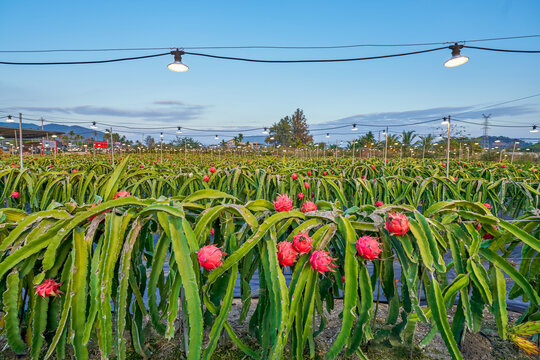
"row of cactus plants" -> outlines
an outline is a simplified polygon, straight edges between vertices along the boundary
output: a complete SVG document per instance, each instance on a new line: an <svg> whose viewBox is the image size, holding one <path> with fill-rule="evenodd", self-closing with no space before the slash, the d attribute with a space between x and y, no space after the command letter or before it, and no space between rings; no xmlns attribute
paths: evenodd
<svg viewBox="0 0 540 360"><path fill-rule="evenodd" d="M342 177L327 198L303 186L305 176L298 171L296 178L285 173L285 186L249 200L228 191L195 187L185 194L142 199L130 195L133 187L124 187L126 170L133 159L125 159L113 172L103 173L104 183L93 183L92 201L54 201L46 208L29 214L17 208L4 208L0 217L0 285L2 312L0 324L12 351L35 358L64 358L69 344L76 359L88 359L88 344L98 344L102 358L126 358L126 332L135 351L144 357L152 357L146 346L145 318L157 333L171 340L180 326L187 336L183 338L187 359L210 359L224 331L248 357L256 359L280 359L286 356L301 359L305 351L314 354L316 337L324 330L328 314L336 311L336 299L344 296L340 331L325 357L329 359L355 354L364 359L363 346L383 340L413 346L426 346L440 333L453 359L460 359L459 345L467 331L479 332L486 309L495 316L499 337L510 340L531 353L537 351L531 339L540 329L540 282L538 278L540 239L540 217L537 210L526 211L512 223L501 219L484 199L423 202L421 212L417 203L404 201L348 201L342 187L348 180ZM241 317L258 346L253 346L235 332L228 319L237 279L241 282ZM509 325L506 301L508 297L521 297L530 305L516 324ZM372 295L379 286L388 302L388 316L382 329L371 321L377 316L377 299ZM260 286L255 313L248 312L254 295L249 283L257 272ZM430 325L432 330L417 344L412 341L419 321ZM516 245L522 247L523 260L517 269L509 258ZM447 310L455 304L456 313L452 322L448 321ZM292 274L289 285L285 280L283 268L288 267ZM509 276L516 284L509 290L503 276ZM395 260L400 264L401 276L394 273ZM427 304L421 303L421 293L427 294ZM367 262L373 262L374 271L368 271ZM302 192L292 185L300 181ZM225 171L218 168L211 176ZM448 276L453 268L457 277ZM169 271L163 270L167 258Z"/></svg>

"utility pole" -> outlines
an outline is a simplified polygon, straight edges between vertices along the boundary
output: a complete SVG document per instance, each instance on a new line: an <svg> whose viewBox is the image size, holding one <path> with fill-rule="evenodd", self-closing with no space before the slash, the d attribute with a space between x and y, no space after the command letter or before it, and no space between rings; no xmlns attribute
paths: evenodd
<svg viewBox="0 0 540 360"><path fill-rule="evenodd" d="M384 163L386 167L387 160L388 142L388 128L387 126L385 133L385 142L384 159Z"/></svg>
<svg viewBox="0 0 540 360"><path fill-rule="evenodd" d="M110 130L111 146L112 162L113 168L114 166L114 147L113 134L113 130L111 126Z"/></svg>
<svg viewBox="0 0 540 360"><path fill-rule="evenodd" d="M512 154L511 159L511 164L513 164L514 155L516 147L516 144L520 144L519 143L516 139L514 142Z"/></svg>
<svg viewBox="0 0 540 360"><path fill-rule="evenodd" d="M20 142L19 140L20 146L20 167L22 171L23 165L23 149L22 130L22 113L19 113L19 130Z"/></svg>
<svg viewBox="0 0 540 360"><path fill-rule="evenodd" d="M488 152L490 149L490 143L488 134L489 126L489 121L488 121L491 116L491 114L487 115L483 114L482 115L484 119L483 132L483 142L482 147L488 149Z"/></svg>

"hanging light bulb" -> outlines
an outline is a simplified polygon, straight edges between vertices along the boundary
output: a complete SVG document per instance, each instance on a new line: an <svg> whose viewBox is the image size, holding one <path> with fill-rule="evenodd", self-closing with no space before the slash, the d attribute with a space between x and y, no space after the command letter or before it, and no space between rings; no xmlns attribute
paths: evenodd
<svg viewBox="0 0 540 360"><path fill-rule="evenodd" d="M443 125L447 125L448 123L448 119L445 117L443 117L443 121L440 123Z"/></svg>
<svg viewBox="0 0 540 360"><path fill-rule="evenodd" d="M538 130L536 125L533 125L532 130L530 130L530 133L536 133L540 130Z"/></svg>
<svg viewBox="0 0 540 360"><path fill-rule="evenodd" d="M93 129L97 129L96 123L97 122L93 121L91 127Z"/></svg>
<svg viewBox="0 0 540 360"><path fill-rule="evenodd" d="M494 142L496 143L500 143L501 142L499 138L497 138Z"/></svg>
<svg viewBox="0 0 540 360"><path fill-rule="evenodd" d="M266 127L264 127L264 129L262 133L266 135L267 133L268 135L268 131Z"/></svg>
<svg viewBox="0 0 540 360"><path fill-rule="evenodd" d="M326 135L326 138L329 138L330 136L330 134L328 132Z"/></svg>
<svg viewBox="0 0 540 360"><path fill-rule="evenodd" d="M274 140L275 139L273 135L272 137L271 135L270 140Z"/></svg>
<svg viewBox="0 0 540 360"><path fill-rule="evenodd" d="M176 133L181 134L182 132L180 125L179 127L178 125Z"/></svg>
<svg viewBox="0 0 540 360"><path fill-rule="evenodd" d="M181 51L177 49L175 51L171 51L171 54L174 55L174 62L170 63L168 66L169 69L175 72L186 72L189 68L187 65L183 64L181 60L182 60L181 57L184 53L184 51Z"/></svg>
<svg viewBox="0 0 540 360"><path fill-rule="evenodd" d="M446 67L456 67L465 64L470 59L466 56L461 56L460 51L463 47L463 45L459 45L456 43L454 44L449 47L452 51L452 57L444 63L445 68Z"/></svg>
<svg viewBox="0 0 540 360"><path fill-rule="evenodd" d="M353 131L357 131L358 129L356 126L356 124L353 124L352 132Z"/></svg>
<svg viewBox="0 0 540 360"><path fill-rule="evenodd" d="M215 135L215 140L218 140L219 139L218 135Z"/></svg>
<svg viewBox="0 0 540 360"><path fill-rule="evenodd" d="M11 123L12 123L15 121L13 120L11 115L8 115L8 119L7 117L6 122Z"/></svg>
<svg viewBox="0 0 540 360"><path fill-rule="evenodd" d="M164 137L163 132L160 133L160 138L163 139Z"/></svg>

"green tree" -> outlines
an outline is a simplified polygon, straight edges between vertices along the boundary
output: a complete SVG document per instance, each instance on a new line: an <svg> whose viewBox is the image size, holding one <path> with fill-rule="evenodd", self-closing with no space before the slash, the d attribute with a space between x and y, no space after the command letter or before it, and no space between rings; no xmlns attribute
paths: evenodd
<svg viewBox="0 0 540 360"><path fill-rule="evenodd" d="M176 139L171 142L172 146L183 147L187 146L193 148L198 148L202 146L200 142L196 140L191 137L183 137L177 136L176 135Z"/></svg>
<svg viewBox="0 0 540 360"><path fill-rule="evenodd" d="M283 118L277 123L274 123L269 129L269 136L265 140L265 142L276 145L283 145L288 146L292 144L292 130L290 118L287 116Z"/></svg>
<svg viewBox="0 0 540 360"><path fill-rule="evenodd" d="M297 108L290 119L290 123L292 130L292 139L293 143L298 143L302 145L306 145L307 144L312 143L313 139L312 135L310 135L307 123L306 117L301 109Z"/></svg>
<svg viewBox="0 0 540 360"><path fill-rule="evenodd" d="M146 147L150 148L155 146L155 139L151 136L147 136L144 141L146 146Z"/></svg>

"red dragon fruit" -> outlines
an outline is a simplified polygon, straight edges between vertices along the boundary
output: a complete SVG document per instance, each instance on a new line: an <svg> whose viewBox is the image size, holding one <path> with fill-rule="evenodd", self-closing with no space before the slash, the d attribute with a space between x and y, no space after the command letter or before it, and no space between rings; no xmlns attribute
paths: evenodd
<svg viewBox="0 0 540 360"><path fill-rule="evenodd" d="M382 251L381 246L382 245L377 238L370 236L362 236L357 240L356 247L358 254L363 258L367 260L372 260L377 258Z"/></svg>
<svg viewBox="0 0 540 360"><path fill-rule="evenodd" d="M13 193L12 191L11 197L15 199L19 199L20 197L20 193L15 191Z"/></svg>
<svg viewBox="0 0 540 360"><path fill-rule="evenodd" d="M207 270L211 270L218 267L222 265L222 257L226 254L220 250L217 246L213 245L208 245L203 247L199 250L197 254L198 260L201 266Z"/></svg>
<svg viewBox="0 0 540 360"><path fill-rule="evenodd" d="M132 195L128 192L124 190L121 191L116 193L114 197L114 199L123 198L131 196Z"/></svg>
<svg viewBox="0 0 540 360"><path fill-rule="evenodd" d="M279 212L288 211L292 210L293 206L293 203L291 199L286 195L279 195L274 203L275 210Z"/></svg>
<svg viewBox="0 0 540 360"><path fill-rule="evenodd" d="M301 211L304 213L312 211L314 211L318 210L317 206L314 202L310 201L306 201L306 202L302 204L302 206Z"/></svg>
<svg viewBox="0 0 540 360"><path fill-rule="evenodd" d="M300 192L300 193L297 194L297 198L300 200L304 199L305 194L304 196L304 194Z"/></svg>
<svg viewBox="0 0 540 360"><path fill-rule="evenodd" d="M389 213L386 223L386 229L393 235L397 235L401 236L406 234L409 230L409 220L404 214L400 213Z"/></svg>
<svg viewBox="0 0 540 360"><path fill-rule="evenodd" d="M211 166L209 170L211 173L215 173L216 172L216 168L213 166L212 167Z"/></svg>
<svg viewBox="0 0 540 360"><path fill-rule="evenodd" d="M380 207L384 205L385 204L381 201L377 201L375 204L376 207Z"/></svg>
<svg viewBox="0 0 540 360"><path fill-rule="evenodd" d="M40 284L35 286L36 288L36 294L44 298L47 297L56 297L64 293L58 289L63 284L61 283L57 283L55 280L51 279L46 279Z"/></svg>
<svg viewBox="0 0 540 360"><path fill-rule="evenodd" d="M295 261L298 254L296 250L294 249L293 244L287 241L283 241L279 243L278 242L277 247L278 251L277 256L279 264L283 266L289 266L293 265Z"/></svg>
<svg viewBox="0 0 540 360"><path fill-rule="evenodd" d="M297 235L293 237L293 243L292 243L295 250L300 254L305 254L310 252L313 248L312 244L313 240L308 234L308 232L304 233L300 233Z"/></svg>
<svg viewBox="0 0 540 360"><path fill-rule="evenodd" d="M208 175L204 175L203 180L203 181L208 182L209 182L210 178Z"/></svg>
<svg viewBox="0 0 540 360"><path fill-rule="evenodd" d="M294 172L291 176L292 179L295 180L297 179L297 174L295 173Z"/></svg>
<svg viewBox="0 0 540 360"><path fill-rule="evenodd" d="M322 274L329 271L333 271L337 266L331 262L334 260L327 251L319 250L315 250L312 254L310 258L310 263L313 269L318 272Z"/></svg>

